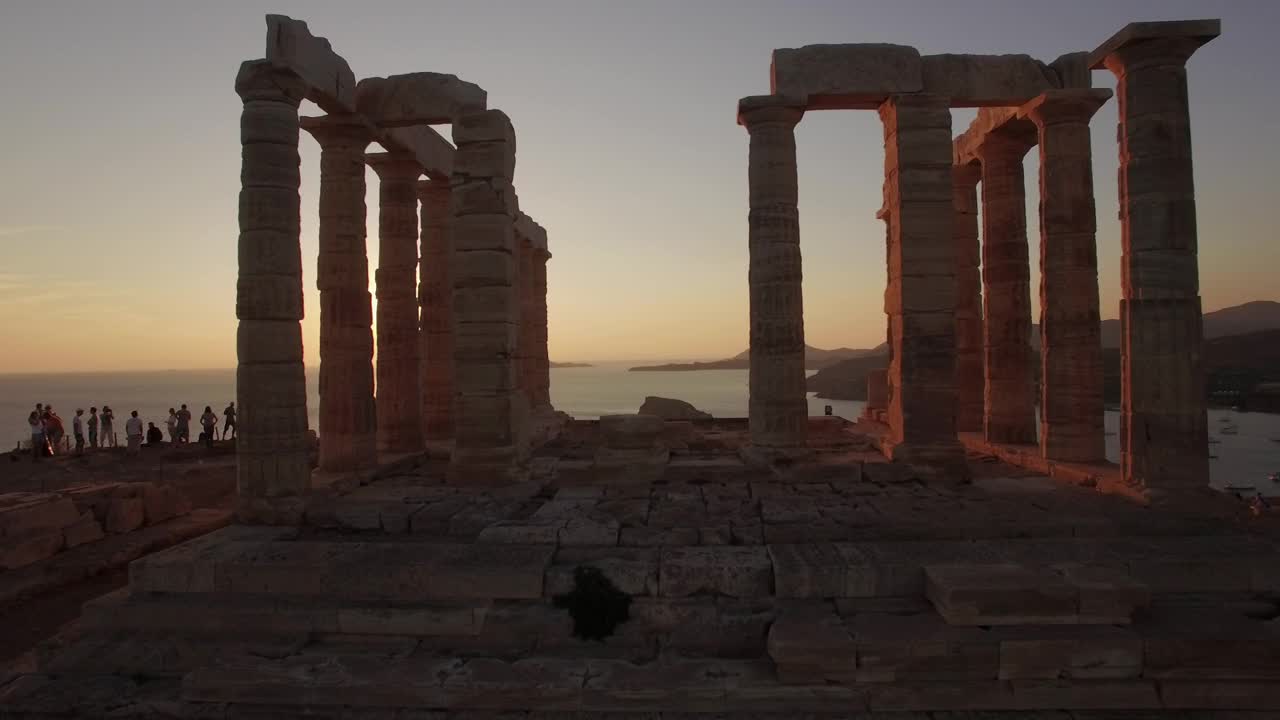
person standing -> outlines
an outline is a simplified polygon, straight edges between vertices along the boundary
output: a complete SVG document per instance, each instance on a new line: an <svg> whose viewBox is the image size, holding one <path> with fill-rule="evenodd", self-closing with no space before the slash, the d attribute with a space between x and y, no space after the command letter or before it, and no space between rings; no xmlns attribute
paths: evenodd
<svg viewBox="0 0 1280 720"><path fill-rule="evenodd" d="M81 455L84 453L85 441L84 431L83 408L77 408L76 413L73 419L73 432L76 445L75 450L75 455Z"/></svg>
<svg viewBox="0 0 1280 720"><path fill-rule="evenodd" d="M29 421L31 436L31 440L32 458L33 462L38 461L42 456L46 442L45 437L44 423L40 415L37 411L32 411L29 416Z"/></svg>
<svg viewBox="0 0 1280 720"><path fill-rule="evenodd" d="M104 405L101 416L102 447L107 447L109 445L113 448L117 447L117 441L113 426L114 414L109 406Z"/></svg>
<svg viewBox="0 0 1280 720"><path fill-rule="evenodd" d="M63 439L65 435L65 428L61 419L50 405L45 405L45 432L49 447L50 455L55 455L60 451Z"/></svg>
<svg viewBox="0 0 1280 720"><path fill-rule="evenodd" d="M98 435L99 421L97 408L95 406L90 408L90 416L88 420L88 438L90 448L96 450L98 447Z"/></svg>
<svg viewBox="0 0 1280 720"><path fill-rule="evenodd" d="M142 422L138 416L138 412L135 410L131 412L131 416L127 419L125 427L127 440L127 453L131 456L136 456L139 452L143 438L143 427Z"/></svg>
<svg viewBox="0 0 1280 720"><path fill-rule="evenodd" d="M159 448L163 441L163 433L153 422L149 422L146 437L146 447Z"/></svg>
<svg viewBox="0 0 1280 720"><path fill-rule="evenodd" d="M230 437L235 437L236 425L236 413L235 404L233 400L224 411L225 423L223 430L223 438L225 441L230 433Z"/></svg>
<svg viewBox="0 0 1280 720"><path fill-rule="evenodd" d="M178 439L181 444L189 444L189 426L192 416L186 404L182 404L176 415L177 419L177 425Z"/></svg>
<svg viewBox="0 0 1280 720"><path fill-rule="evenodd" d="M165 422L170 444L175 445L177 441L177 430L178 420L176 412L174 408L169 408L169 414Z"/></svg>
<svg viewBox="0 0 1280 720"><path fill-rule="evenodd" d="M215 434L218 422L218 416L212 411L210 406L207 405L200 419L203 430L202 436L206 447L212 449Z"/></svg>

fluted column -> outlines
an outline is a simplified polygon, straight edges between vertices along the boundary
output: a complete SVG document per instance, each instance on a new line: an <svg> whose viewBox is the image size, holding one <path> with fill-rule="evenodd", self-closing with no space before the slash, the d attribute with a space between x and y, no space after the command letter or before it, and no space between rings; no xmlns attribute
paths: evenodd
<svg viewBox="0 0 1280 720"><path fill-rule="evenodd" d="M529 237L521 235L517 228L516 238L515 267L515 290L517 297L517 347L515 360L516 370L516 386L532 408L532 362L533 358L532 315L532 282L533 247Z"/></svg>
<svg viewBox="0 0 1280 720"><path fill-rule="evenodd" d="M1040 441L1043 457L1052 460L1079 462L1105 462L1103 384L1096 240L1096 225L1089 120L1111 94L1109 90L1055 90L1040 96L1019 110L1037 126L1040 161L1040 338L1041 360L1040 403Z"/></svg>
<svg viewBox="0 0 1280 720"><path fill-rule="evenodd" d="M956 272L957 294L956 319L956 378L958 398L957 432L983 432L984 387L982 283L980 273L981 251L978 222L977 184L981 177L981 169L975 163L953 166L952 177L954 218L953 235L956 245Z"/></svg>
<svg viewBox="0 0 1280 720"><path fill-rule="evenodd" d="M374 394L372 312L368 281L368 263L366 247L365 149L374 137L367 122L349 115L302 119L302 125L320 144L319 248L316 283L320 294L319 469L336 472L376 465L376 420Z"/></svg>
<svg viewBox="0 0 1280 720"><path fill-rule="evenodd" d="M310 480L307 404L300 321L303 317L302 270L300 243L300 176L298 107L307 87L293 75L274 69L265 60L242 63L234 87L244 103L241 118L242 169L239 202L238 276L236 289L237 339L237 401L238 405L237 460L238 514L245 521L284 522L289 519L275 510L278 503L307 492Z"/></svg>
<svg viewBox="0 0 1280 720"><path fill-rule="evenodd" d="M751 442L760 446L791 447L806 445L808 411L805 384L804 323L796 157L794 129L804 113L803 105L782 96L745 97L739 104L738 121L750 134L749 167L749 281L750 317L749 426Z"/></svg>
<svg viewBox="0 0 1280 720"><path fill-rule="evenodd" d="M1198 285L1197 227L1185 62L1200 46L1219 34L1217 20L1164 23L1142 23L1136 32L1123 33L1108 44L1100 61L1117 76L1120 154L1119 183L1122 248L1122 374L1121 445L1123 474L1127 481L1149 487L1200 487L1208 482L1206 400L1202 358L1202 313Z"/></svg>
<svg viewBox="0 0 1280 720"><path fill-rule="evenodd" d="M532 312L534 371L532 390L532 402L535 407L550 406L550 365L548 349L547 263L551 257L544 240L541 247L535 246L532 270L533 301Z"/></svg>
<svg viewBox="0 0 1280 720"><path fill-rule="evenodd" d="M379 177L379 265L375 274L377 298L377 385L376 392L378 449L388 452L411 452L423 449L419 384L419 329L417 283L418 253L417 179L422 173L421 166L410 155L398 153L373 153L365 156Z"/></svg>
<svg viewBox="0 0 1280 720"><path fill-rule="evenodd" d="M519 298L515 286L514 195L512 191L516 147L515 132L507 116L497 109L460 116L452 125L456 151L452 182L455 201L453 275L455 326L456 439L450 474L459 481L487 482L515 475L527 449L528 409L521 394L515 390L514 354L516 347Z"/></svg>
<svg viewBox="0 0 1280 720"><path fill-rule="evenodd" d="M978 151L981 164L982 196L982 285L984 305L984 432L986 441L995 443L1036 444L1034 381L1031 348L1030 270L1026 224L1023 158L1035 142L1035 128L1028 122L1010 124L987 135Z"/></svg>
<svg viewBox="0 0 1280 720"><path fill-rule="evenodd" d="M889 284L885 302L889 313L892 353L888 371L890 431L885 446L892 459L949 465L963 464L963 452L956 436L956 257L953 233L951 116L946 98L925 94L893 96L879 107L885 138L885 207L889 223Z"/></svg>
<svg viewBox="0 0 1280 720"><path fill-rule="evenodd" d="M416 185L421 209L421 237L419 294L421 307L419 338L421 413L424 443L440 445L452 441L454 433L453 409L454 405L454 340L452 275L453 249L452 227L453 215L450 186L448 180L422 180Z"/></svg>

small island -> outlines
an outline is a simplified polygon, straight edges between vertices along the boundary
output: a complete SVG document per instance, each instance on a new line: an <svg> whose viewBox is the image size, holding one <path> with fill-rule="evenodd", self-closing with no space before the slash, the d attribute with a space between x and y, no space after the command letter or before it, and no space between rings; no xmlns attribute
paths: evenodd
<svg viewBox="0 0 1280 720"><path fill-rule="evenodd" d="M559 362L551 361L548 366L553 369L578 368L587 368L594 367L592 364L579 362Z"/></svg>

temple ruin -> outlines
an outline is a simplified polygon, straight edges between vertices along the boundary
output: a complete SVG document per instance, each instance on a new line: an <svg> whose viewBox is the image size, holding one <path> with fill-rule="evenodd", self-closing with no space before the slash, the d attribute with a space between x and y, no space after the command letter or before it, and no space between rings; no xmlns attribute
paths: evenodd
<svg viewBox="0 0 1280 720"><path fill-rule="evenodd" d="M1241 502L1205 487L1194 219L1184 60L1219 31L1217 21L1132 24L1098 48L1044 64L1025 56L923 56L906 46L818 46L774 52L772 96L742 100L738 115L750 134L751 418L667 419L647 413L575 421L551 411L546 343L546 233L515 204L513 126L476 85L428 72L361 80L302 22L270 16L267 59L245 63L236 84L244 102L239 295L239 523L131 563L128 586L86 604L83 618L43 646L20 672L0 678L4 717L281 718L484 720L896 718L1266 720L1280 709L1280 516L1251 516ZM878 109L885 125L889 370L868 376L868 422L806 415L794 127L809 109ZM1109 92L1089 87L1089 68L1106 66L1120 77L1125 354L1125 479L1108 484L1101 468L1097 269L1088 123ZM321 142L321 429L313 474L303 386L297 139L301 128ZM1030 294L1021 159L1034 146L1041 152L1042 372L1038 434L1029 335ZM365 252L364 167L380 177L377 368ZM981 105L975 125L953 138L950 107ZM298 119L301 99L313 98L328 115ZM452 124L452 146L429 127Z"/></svg>
<svg viewBox="0 0 1280 720"><path fill-rule="evenodd" d="M925 55L898 45L820 45L773 51L770 95L743 98L737 116L750 135L751 438L769 447L804 447L806 440L804 334L794 129L807 110L877 109L885 128L884 218L887 228L889 370L868 378L869 415L888 426L881 445L889 458L957 466L966 446L1028 461L1048 472L1105 475L1100 320L1089 120L1112 93L1092 87L1090 70L1106 68L1118 78L1122 250L1122 485L1136 491L1206 485L1209 478L1192 162L1185 64L1198 47L1219 36L1218 20L1132 23L1092 52L1068 53L1047 64L1025 55ZM1022 161L1031 148L1040 149L1040 397L1034 392L1027 226ZM980 107L976 121L952 140L952 107ZM982 229L977 227L980 181Z"/></svg>
<svg viewBox="0 0 1280 720"><path fill-rule="evenodd" d="M319 480L376 467L383 456L435 450L449 454L459 475L514 472L529 454L533 418L550 414L546 325L547 232L519 208L514 185L516 139L507 115L488 106L485 90L449 74L417 73L356 81L348 63L298 21L268 15L266 58L243 63L235 83L243 108L238 288L238 401L241 408L239 481L242 518L265 522L294 522L312 485L301 335L303 264L300 254L299 129L307 131L321 146L317 286L320 292ZM376 327L368 285L365 166L373 168L379 178L379 266L376 270ZM327 115L299 118L301 100L314 101ZM453 146L431 127L442 123L452 125ZM367 152L374 142L386 151Z"/></svg>

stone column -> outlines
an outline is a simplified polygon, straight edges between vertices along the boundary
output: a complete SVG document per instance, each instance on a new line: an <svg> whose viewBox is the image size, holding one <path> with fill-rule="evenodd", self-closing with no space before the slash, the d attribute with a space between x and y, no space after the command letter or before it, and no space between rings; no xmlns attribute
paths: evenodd
<svg viewBox="0 0 1280 720"><path fill-rule="evenodd" d="M456 151L452 182L455 201L454 236L454 267L456 440L450 473L460 481L491 481L514 476L526 450L528 409L521 394L516 391L514 355L516 349L519 298L515 286L515 196L512 190L516 145L514 129L506 115L497 109L463 115L452 124Z"/></svg>
<svg viewBox="0 0 1280 720"><path fill-rule="evenodd" d="M889 281L886 304L890 317L892 355L888 372L890 389L889 434L884 447L892 459L951 465L963 464L963 452L956 436L956 254L953 234L951 118L946 98L926 94L893 96L878 108L884 126L886 157L885 205L890 224Z"/></svg>
<svg viewBox="0 0 1280 720"><path fill-rule="evenodd" d="M452 227L453 215L450 186L448 180L424 180L418 182L417 187L421 210L421 252L419 293L421 306L419 341L421 412L424 442L428 447L448 444L454 437L454 340L452 275L453 249Z"/></svg>
<svg viewBox="0 0 1280 720"><path fill-rule="evenodd" d="M533 358L532 295L533 248L530 239L516 231L516 253L514 258L516 265L516 276L515 289L517 296L518 311L517 322L516 384L531 408L533 404L531 388L533 380L532 364Z"/></svg>
<svg viewBox="0 0 1280 720"><path fill-rule="evenodd" d="M1218 35L1218 21L1184 22L1135 24L1105 45L1100 62L1117 76L1120 152L1119 184L1122 243L1122 376L1121 443L1123 476L1130 482L1147 487L1200 487L1208 482L1206 399L1202 360L1202 314L1198 286L1197 229L1185 63L1198 47Z"/></svg>
<svg viewBox="0 0 1280 720"><path fill-rule="evenodd" d="M535 407L547 407L551 406L550 395L550 365L548 349L547 263L551 257L544 240L540 246L535 242L534 259L532 270L533 304L532 311L534 370L532 390L532 402Z"/></svg>
<svg viewBox="0 0 1280 720"><path fill-rule="evenodd" d="M415 159L404 153L375 153L366 155L369 164L379 176L379 265L375 274L377 298L377 418L379 450L394 453L423 450L419 378L419 329L417 285L418 245L417 180L423 170Z"/></svg>
<svg viewBox="0 0 1280 720"><path fill-rule="evenodd" d="M238 514L243 521L281 523L300 519L301 496L309 489L310 477L307 402L300 321L303 317L302 269L300 243L300 176L298 107L306 92L305 84L289 73L273 69L265 60L242 63L234 85L243 102L241 121L242 164L239 203L238 275L236 291L237 337L237 401L239 409L237 444Z"/></svg>
<svg viewBox="0 0 1280 720"><path fill-rule="evenodd" d="M1110 95L1109 90L1063 90L1048 92L1024 106L1019 112L1036 123L1040 153L1040 346L1041 350L1040 435L1042 455L1049 460L1092 463L1105 461L1103 410L1103 381L1096 243L1096 227L1089 120Z"/></svg>
<svg viewBox="0 0 1280 720"><path fill-rule="evenodd" d="M803 103L780 96L745 97L739 104L738 121L750 134L749 167L749 280L750 314L749 425L751 443L768 447L803 447L806 443L808 409L805 385L804 328L796 156L794 129L804 113Z"/></svg>
<svg viewBox="0 0 1280 720"><path fill-rule="evenodd" d="M956 432L981 432L986 380L983 375L982 348L982 277L978 267L982 260L982 249L978 239L978 182L982 177L982 169L972 162L951 168L951 204L956 212L951 231L956 243L956 392L959 399L956 409Z"/></svg>
<svg viewBox="0 0 1280 720"><path fill-rule="evenodd" d="M302 125L321 145L317 287L320 293L319 468L324 471L341 472L376 465L377 458L374 390L372 314L366 248L365 149L374 137L368 123L351 115L302 119Z"/></svg>
<svg viewBox="0 0 1280 720"><path fill-rule="evenodd" d="M982 287L984 306L984 432L986 441L994 443L1036 444L1034 381L1031 348L1030 271L1026 224L1023 158L1035 142L1035 131L1031 123L1014 122L987 134L978 150L981 166L982 194Z"/></svg>

